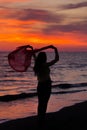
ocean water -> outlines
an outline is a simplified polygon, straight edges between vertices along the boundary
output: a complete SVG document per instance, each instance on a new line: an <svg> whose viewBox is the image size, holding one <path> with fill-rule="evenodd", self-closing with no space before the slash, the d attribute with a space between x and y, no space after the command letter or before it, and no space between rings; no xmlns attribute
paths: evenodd
<svg viewBox="0 0 87 130"><path fill-rule="evenodd" d="M10 120L15 119L22 118L34 115L37 115L37 107L38 103L36 90L37 88L37 80L34 74L33 69L33 63L34 65L33 58L31 64L31 65L26 72L17 72L12 69L9 65L8 60L8 56L9 52L0 52L0 123ZM52 83L52 91L50 99L48 103L47 113L48 112L54 112L59 110L63 108L74 104L80 102L87 100L87 52L59 52L60 61L51 67L51 78L53 82ZM47 52L47 57L49 62L52 58L53 60L54 55L52 52Z"/></svg>

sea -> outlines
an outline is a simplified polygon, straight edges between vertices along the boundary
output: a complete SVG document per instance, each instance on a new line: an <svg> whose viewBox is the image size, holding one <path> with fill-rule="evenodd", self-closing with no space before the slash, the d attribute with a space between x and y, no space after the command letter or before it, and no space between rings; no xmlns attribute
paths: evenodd
<svg viewBox="0 0 87 130"><path fill-rule="evenodd" d="M31 61L32 59L31 64L27 70L26 72L17 72L9 65L8 58L8 54L11 52L10 51L6 52L0 52L0 123L2 123L11 120L33 116L37 115L37 108L38 104L37 93L37 79L35 75L34 74L33 69L34 61L32 57ZM87 52L59 52L59 61L52 66L50 67L51 71L52 86L52 90L51 95L49 100L47 109L47 113L51 112L55 112L58 111L63 108L68 106L73 105L77 103L82 102L87 100ZM53 59L54 57L54 53L52 52L47 52L47 60L49 61Z"/></svg>

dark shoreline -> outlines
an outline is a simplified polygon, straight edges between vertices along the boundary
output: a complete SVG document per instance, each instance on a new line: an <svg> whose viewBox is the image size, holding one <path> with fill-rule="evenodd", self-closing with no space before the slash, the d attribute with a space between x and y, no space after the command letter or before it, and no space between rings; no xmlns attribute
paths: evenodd
<svg viewBox="0 0 87 130"><path fill-rule="evenodd" d="M44 130L49 130L53 129L54 130L59 130L57 129L62 130L87 130L87 101L83 101L85 102L78 103L74 105L67 107L64 108L56 112L51 113L47 113L46 116L46 122L44 126ZM20 119L9 121L8 121L4 123L0 124L0 130L19 130L23 129L24 130L34 130L38 129L37 116L31 116L33 117L28 117Z"/></svg>

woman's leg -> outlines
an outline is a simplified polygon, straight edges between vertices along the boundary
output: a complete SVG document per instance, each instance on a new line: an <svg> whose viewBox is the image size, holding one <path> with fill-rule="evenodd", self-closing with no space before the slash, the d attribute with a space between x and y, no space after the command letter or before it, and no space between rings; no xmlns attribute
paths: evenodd
<svg viewBox="0 0 87 130"><path fill-rule="evenodd" d="M41 94L38 95L38 116L40 120L45 120L46 110L47 112L47 107L50 96L50 92L47 92L45 95Z"/></svg>
<svg viewBox="0 0 87 130"><path fill-rule="evenodd" d="M38 87L37 91L38 93L38 110L37 108L38 112L37 111L38 115L39 123L42 124L45 122L45 117L47 109L48 102L50 97L51 91L51 85L46 82L47 83L39 84Z"/></svg>

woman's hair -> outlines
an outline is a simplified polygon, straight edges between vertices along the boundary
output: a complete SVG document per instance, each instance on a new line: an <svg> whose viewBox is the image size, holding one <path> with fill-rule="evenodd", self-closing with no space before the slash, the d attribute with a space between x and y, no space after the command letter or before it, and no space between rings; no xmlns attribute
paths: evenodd
<svg viewBox="0 0 87 130"><path fill-rule="evenodd" d="M37 57L35 62L34 69L35 75L40 71L42 64L46 62L47 61L47 57L45 52L40 52Z"/></svg>

